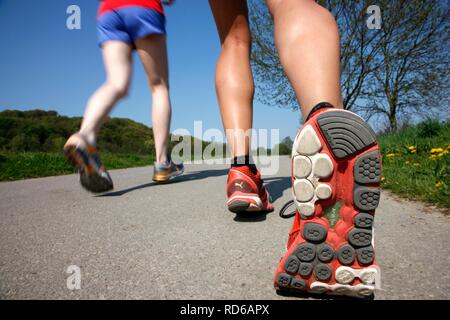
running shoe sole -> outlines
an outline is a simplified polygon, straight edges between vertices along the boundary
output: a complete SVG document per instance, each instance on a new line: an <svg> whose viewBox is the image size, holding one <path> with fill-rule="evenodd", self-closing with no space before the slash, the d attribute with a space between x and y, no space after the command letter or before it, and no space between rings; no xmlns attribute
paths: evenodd
<svg viewBox="0 0 450 320"><path fill-rule="evenodd" d="M256 194L253 195L249 194L243 195L236 195L231 198L227 201L228 210L234 213L253 212L260 212L264 211L263 203L260 197Z"/></svg>
<svg viewBox="0 0 450 320"><path fill-rule="evenodd" d="M107 171L104 172L105 177L104 177L98 173L94 166L89 163L89 156L85 152L85 151L75 146L67 146L64 150L65 156L68 161L75 167L80 174L80 182L83 187L89 191L95 193L100 193L109 191L113 189L113 185L112 180Z"/></svg>
<svg viewBox="0 0 450 320"><path fill-rule="evenodd" d="M184 173L184 169L180 170L182 171L177 171L172 173L168 176L158 178L153 176L152 181L160 183L165 182L167 182L183 174Z"/></svg>
<svg viewBox="0 0 450 320"><path fill-rule="evenodd" d="M363 297L373 297L376 280L379 276L379 268L375 261L373 230L374 214L380 200L381 158L374 131L358 116L350 112L341 110L327 110L308 121L295 139L292 156L293 197L300 219L300 230L287 252L280 262L275 275L274 285L279 290L295 291Z"/></svg>

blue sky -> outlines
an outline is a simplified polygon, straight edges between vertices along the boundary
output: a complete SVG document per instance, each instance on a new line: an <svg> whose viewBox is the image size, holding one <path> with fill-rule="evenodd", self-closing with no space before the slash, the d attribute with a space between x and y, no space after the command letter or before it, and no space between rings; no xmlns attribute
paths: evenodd
<svg viewBox="0 0 450 320"><path fill-rule="evenodd" d="M25 110L38 108L48 110L55 110L64 115L71 116L79 116L83 114L86 102L90 95L104 80L104 71L96 37L95 18L98 1L88 0L0 0L0 103L0 110L11 109ZM173 7L166 8L171 82L171 95L174 109L172 129L185 128L193 132L194 121L202 119L204 128L222 128L214 87L214 74L216 61L220 51L220 46L213 19L206 0L178 0ZM151 123L150 96L145 75L139 60L135 57L134 62L135 66L130 96L118 105L111 116L131 118L147 125ZM280 129L280 138L295 135L299 127L299 114L290 110L266 106L255 101L254 128ZM69 31L66 27L66 8L73 3L81 8L82 29Z"/></svg>

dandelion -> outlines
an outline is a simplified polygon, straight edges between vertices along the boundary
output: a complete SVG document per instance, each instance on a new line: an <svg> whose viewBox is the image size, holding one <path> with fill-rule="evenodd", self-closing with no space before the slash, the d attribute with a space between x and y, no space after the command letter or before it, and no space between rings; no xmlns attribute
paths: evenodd
<svg viewBox="0 0 450 320"><path fill-rule="evenodd" d="M416 147L414 146L408 146L408 149L410 153L415 154L417 151Z"/></svg>
<svg viewBox="0 0 450 320"><path fill-rule="evenodd" d="M384 182L386 180L384 176L381 177L381 182Z"/></svg>
<svg viewBox="0 0 450 320"><path fill-rule="evenodd" d="M430 157L430 159L434 160L440 158L441 158L449 153L449 151L447 150L443 150L440 148L438 148L442 150L441 152L437 153L432 153Z"/></svg>
<svg viewBox="0 0 450 320"><path fill-rule="evenodd" d="M389 153L391 154L387 154L386 157L389 158L399 157L401 155L397 153Z"/></svg>
<svg viewBox="0 0 450 320"><path fill-rule="evenodd" d="M438 181L435 185L435 187L439 189L440 188L444 185L443 184L441 181Z"/></svg>
<svg viewBox="0 0 450 320"><path fill-rule="evenodd" d="M441 148L432 148L430 152L432 154L438 153L442 153L444 150Z"/></svg>

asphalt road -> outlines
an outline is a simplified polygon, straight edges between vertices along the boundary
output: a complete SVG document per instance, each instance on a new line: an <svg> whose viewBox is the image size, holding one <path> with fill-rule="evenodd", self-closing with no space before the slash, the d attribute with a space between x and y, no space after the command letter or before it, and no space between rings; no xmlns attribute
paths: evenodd
<svg viewBox="0 0 450 320"><path fill-rule="evenodd" d="M80 188L76 175L45 178L0 184L0 299L279 299L272 286L273 276L278 261L284 252L287 237L292 221L279 218L277 212L248 219L237 218L225 208L225 186L227 169L225 165L188 165L186 174L173 183L165 185L150 184L151 167L111 171L116 186L113 192L100 196L93 196ZM377 258L382 268L382 290L376 292L376 299L450 299L450 218L422 204L397 200L387 192L383 192L375 223L376 233ZM290 198L289 160L282 157L280 174L265 178L278 210ZM81 290L67 289L67 267L77 265L81 272Z"/></svg>

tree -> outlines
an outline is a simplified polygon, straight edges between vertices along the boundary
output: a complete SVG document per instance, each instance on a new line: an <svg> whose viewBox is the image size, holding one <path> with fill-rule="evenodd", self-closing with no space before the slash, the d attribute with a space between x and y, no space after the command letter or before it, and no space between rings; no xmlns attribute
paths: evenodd
<svg viewBox="0 0 450 320"><path fill-rule="evenodd" d="M351 110L357 102L367 76L376 69L372 62L379 48L373 44L376 36L365 24L366 3L362 1L343 0L339 1L333 0L323 0L318 2L329 9L333 13L337 20L341 36L341 52L343 103L345 109ZM286 106L294 110L298 109L298 103L295 95L281 67L272 36L273 23L268 11L260 2L255 0L251 2L251 13L250 17L253 39L252 63L258 83L258 89L257 96L259 100L270 105Z"/></svg>
<svg viewBox="0 0 450 320"><path fill-rule="evenodd" d="M333 0L321 0L317 2L328 8L336 18L341 36L342 88L345 108L359 113L367 119L377 120L381 117L388 120L391 129L396 130L399 117L405 118L409 115L429 115L431 111L445 112L443 105L448 107L448 100L436 103L448 95L448 24L449 6L437 0L427 1L391 1L385 0L377 2L382 12L382 24L379 30L369 29L366 24L367 9L371 3L367 1ZM271 17L262 2L254 0L250 2L250 19L253 37L252 65L257 81L257 98L263 103L297 109L298 103L294 93L280 65L272 36L273 25Z"/></svg>
<svg viewBox="0 0 450 320"><path fill-rule="evenodd" d="M285 137L280 143L280 144L275 145L275 146L272 152L273 154L277 154L277 151L279 155L290 155L293 146L293 142L291 138L288 136L289 137Z"/></svg>
<svg viewBox="0 0 450 320"><path fill-rule="evenodd" d="M67 140L63 137L54 135L52 135L47 138L42 146L39 151L51 152L55 152L56 153L61 152L66 141Z"/></svg>
<svg viewBox="0 0 450 320"><path fill-rule="evenodd" d="M39 151L40 147L39 139L38 136L34 135L27 135L23 133L21 133L13 138L10 142L8 146L10 150L15 152L34 151Z"/></svg>
<svg viewBox="0 0 450 320"><path fill-rule="evenodd" d="M448 114L449 60L449 22L449 4L436 0L423 1L419 0L408 0L390 1L384 0L379 2L383 15L383 24L376 41L380 51L375 57L378 68L369 76L363 97L367 102L357 110L368 118L381 115L388 119L390 130L397 131L399 120L442 113Z"/></svg>

